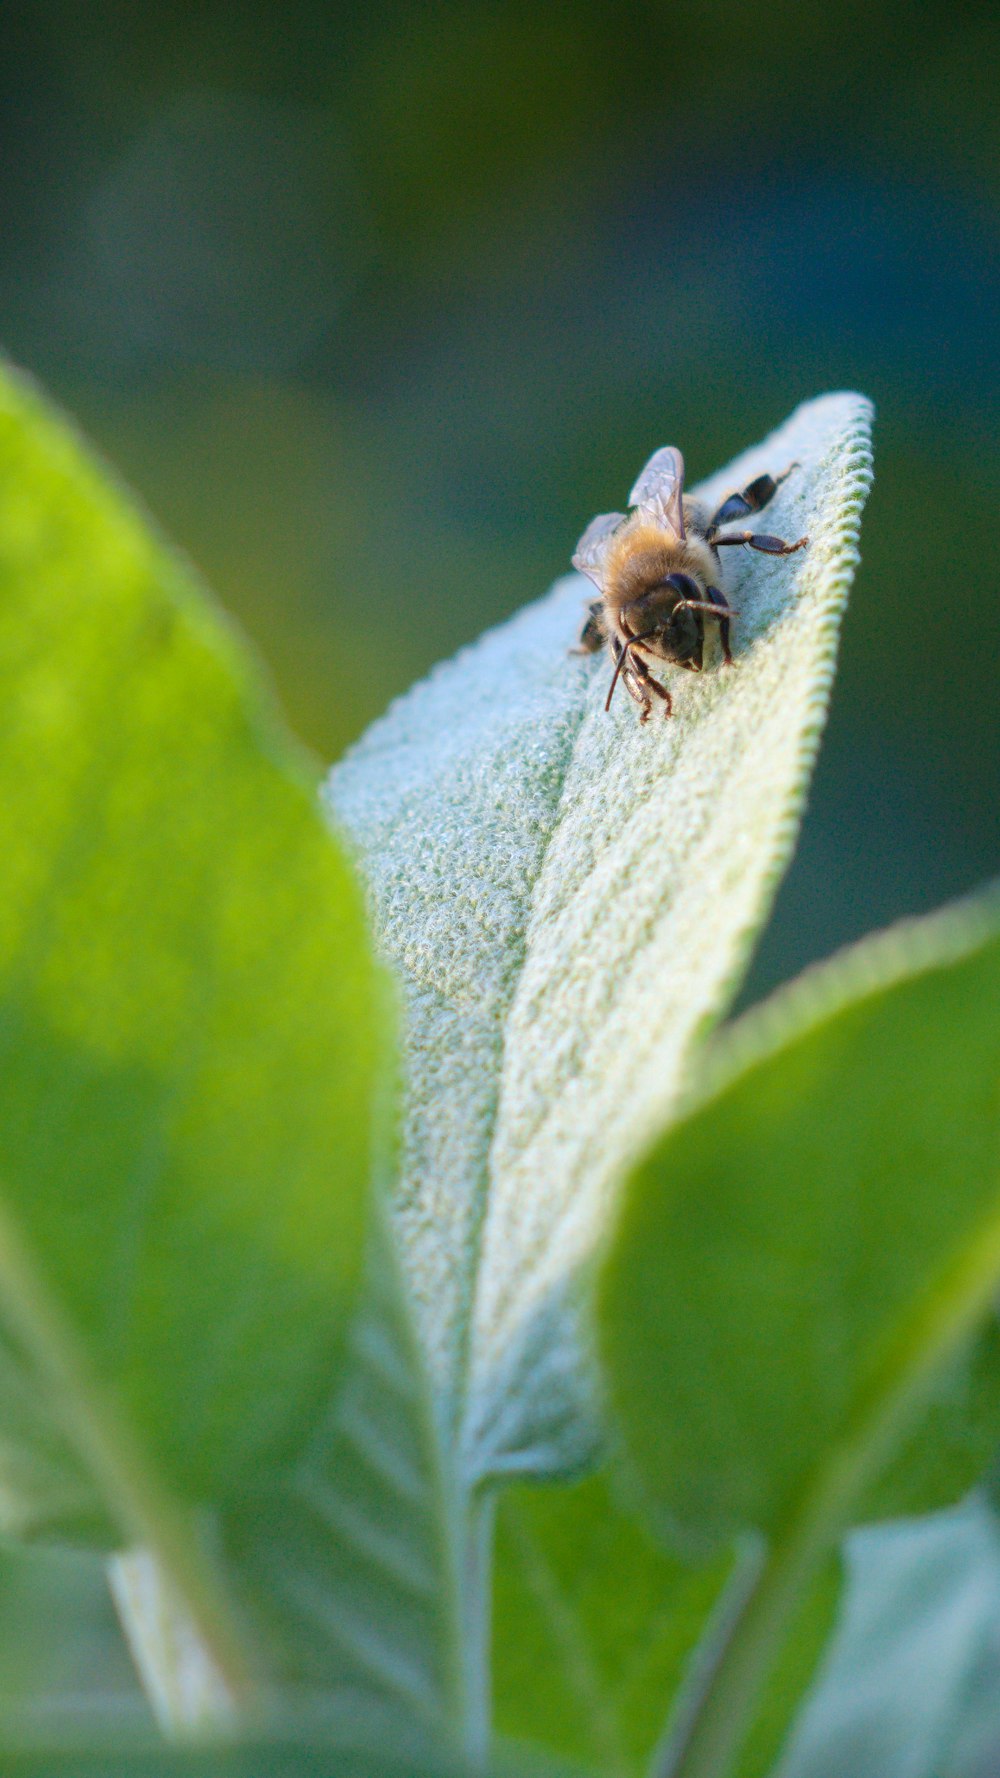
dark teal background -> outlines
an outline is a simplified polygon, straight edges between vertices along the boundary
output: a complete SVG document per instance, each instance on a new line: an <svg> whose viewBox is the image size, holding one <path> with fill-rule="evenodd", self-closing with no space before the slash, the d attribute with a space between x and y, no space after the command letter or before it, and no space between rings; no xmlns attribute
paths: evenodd
<svg viewBox="0 0 1000 1778"><path fill-rule="evenodd" d="M801 849L756 967L754 992L852 935L971 887L1000 865L997 657L1000 650L998 396L998 31L992 6L694 2L679 5L389 4L367 8L206 0L148 7L39 3L5 10L0 77L0 323L7 347L71 407L259 641L295 725L322 759L333 757L413 676L549 585L592 512L617 505L653 446L680 443L696 478L779 422L800 399L834 386L861 387L878 403L877 470L828 738Z"/></svg>

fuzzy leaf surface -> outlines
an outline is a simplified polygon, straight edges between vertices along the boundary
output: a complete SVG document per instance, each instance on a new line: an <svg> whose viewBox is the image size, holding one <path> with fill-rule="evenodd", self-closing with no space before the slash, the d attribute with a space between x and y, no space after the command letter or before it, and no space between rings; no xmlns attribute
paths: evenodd
<svg viewBox="0 0 1000 1778"><path fill-rule="evenodd" d="M615 1179L671 1114L694 1044L732 992L792 844L829 692L839 620L857 556L858 520L870 479L869 404L861 397L837 394L805 405L774 435L696 490L710 503L762 472L800 462L768 511L768 527L813 541L787 562L727 551L728 589L738 610L735 670L668 671L677 715L642 726L626 696L604 713L609 661L572 657L590 587L575 576L430 677L391 709L331 776L329 800L359 848L382 950L396 969L405 1000L407 1107L395 1220L440 1422L468 1486L492 1476L565 1470L582 1459L592 1437L575 1328L574 1287L605 1226Z"/></svg>
<svg viewBox="0 0 1000 1778"><path fill-rule="evenodd" d="M241 1568L257 1573L268 1619L279 1626L289 1670L311 1689L324 1681L362 1714L380 1704L446 1727L479 1756L489 1733L487 1650L490 1484L572 1471L591 1456L599 1433L577 1294L628 1156L670 1116L700 1038L732 993L792 845L826 707L840 618L855 564L860 513L870 480L869 403L844 394L806 404L777 432L699 490L709 501L797 458L768 522L791 537L809 531L810 548L784 562L729 551L728 586L740 610L735 669L672 674L676 717L642 726L624 697L604 713L610 664L572 655L592 587L574 576L433 674L389 710L330 777L329 802L358 849L380 942L402 988L406 1100L401 1165L392 1203L393 1264L376 1266L344 1399L284 1497L284 1540L263 1547L250 1524L239 1527Z"/></svg>

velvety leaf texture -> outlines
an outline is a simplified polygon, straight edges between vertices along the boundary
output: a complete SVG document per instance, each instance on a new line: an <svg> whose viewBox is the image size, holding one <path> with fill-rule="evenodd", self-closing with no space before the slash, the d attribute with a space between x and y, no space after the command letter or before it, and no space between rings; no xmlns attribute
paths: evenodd
<svg viewBox="0 0 1000 1778"><path fill-rule="evenodd" d="M391 1223L399 1258L389 1290L379 1267L344 1401L297 1476L281 1546L240 1530L242 1564L265 1581L266 1615L282 1622L290 1672L313 1686L320 1670L362 1714L376 1698L428 1723L438 1718L478 1753L489 1732L487 1646L490 1486L502 1480L572 1473L592 1456L599 1433L578 1287L605 1229L623 1167L670 1117L700 1039L732 994L793 842L831 682L839 621L856 561L859 517L871 476L868 402L836 394L805 405L776 433L695 491L715 501L761 472L799 463L769 510L768 527L812 542L788 561L729 551L726 583L739 612L732 670L711 657L702 676L667 668L677 714L645 725L623 695L605 712L610 662L572 653L593 588L576 575L459 655L392 707L330 776L328 800L357 847L381 948L401 985L406 1106ZM337 1553L323 1529L340 1527Z"/></svg>
<svg viewBox="0 0 1000 1778"><path fill-rule="evenodd" d="M697 490L710 502L759 473L800 462L769 510L768 526L812 542L788 562L744 555L730 567L729 589L739 609L735 669L671 674L677 716L643 725L625 696L605 714L608 661L572 657L589 585L575 577L458 657L393 707L331 777L329 799L360 850L381 945L404 987L407 1088L404 1159L395 1199L399 1237L442 1426L468 1482L512 1472L545 1473L578 1463L589 1443L571 1301L575 1282L604 1226L614 1179L670 1114L694 1042L731 993L791 846L826 704L840 614L857 555L858 518L870 480L867 402L841 394L804 405L780 431Z"/></svg>

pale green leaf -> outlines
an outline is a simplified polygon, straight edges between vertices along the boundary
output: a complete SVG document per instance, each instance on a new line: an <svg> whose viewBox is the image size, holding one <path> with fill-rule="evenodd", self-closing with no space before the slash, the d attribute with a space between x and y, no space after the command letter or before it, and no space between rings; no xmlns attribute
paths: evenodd
<svg viewBox="0 0 1000 1778"><path fill-rule="evenodd" d="M0 1550L0 1746L62 1744L68 1736L81 1740L108 1734L152 1736L151 1715L129 1660L105 1580L104 1564L99 1554L35 1546L8 1546Z"/></svg>
<svg viewBox="0 0 1000 1778"><path fill-rule="evenodd" d="M768 510L768 526L812 542L788 561L748 555L732 564L731 592L739 610L736 669L672 674L677 716L642 727L625 697L606 714L607 660L571 658L589 585L575 576L416 688L378 723L330 779L330 801L360 850L380 942L404 986L408 1093L403 1164L395 1198L396 1224L444 1433L460 1449L464 1480L569 1467L587 1447L577 1410L578 1359L567 1323L567 1296L604 1228L613 1181L670 1114L694 1043L731 994L792 842L825 708L840 614L857 555L858 518L869 483L868 404L858 396L830 396L802 407L780 431L700 489L709 502L763 470L801 463Z"/></svg>
<svg viewBox="0 0 1000 1778"><path fill-rule="evenodd" d="M383 1339L366 1334L348 1404L295 1482L344 1540L336 1557L322 1535L300 1536L288 1494L285 1545L260 1543L270 1600L287 1625L290 1669L344 1688L360 1709L367 1691L447 1727L481 1752L489 1720L484 1630L491 1485L512 1477L569 1473L593 1454L597 1427L576 1289L602 1235L622 1167L669 1117L701 1038L732 994L793 842L832 676L838 625L857 556L858 519L870 479L868 402L839 394L805 405L777 434L716 475L701 492L715 499L764 470L801 464L780 490L768 526L812 543L786 562L749 555L727 564L738 620L735 669L671 674L677 715L642 726L624 697L605 715L608 661L573 657L590 586L575 576L437 672L393 707L331 776L330 803L358 847L382 949L396 970L403 1002L407 1099L392 1222L400 1261ZM241 1560L250 1565L254 1527L241 1527Z"/></svg>
<svg viewBox="0 0 1000 1778"><path fill-rule="evenodd" d="M244 1589L246 1610L255 1615L294 1720L334 1721L339 1731L380 1723L390 1740L402 1734L428 1755L458 1724L486 1735L470 1686L482 1697L484 1658L477 1637L466 1635L460 1609L468 1576L461 1572L469 1514L444 1466L426 1377L393 1244L384 1226L377 1226L363 1308L352 1331L351 1358L343 1391L316 1431L302 1462L281 1488L250 1499L246 1512L229 1511L223 1525L232 1571Z"/></svg>
<svg viewBox="0 0 1000 1778"><path fill-rule="evenodd" d="M127 1748L97 1743L91 1748L53 1745L0 1753L0 1778L574 1778L566 1772L547 1773L544 1768L491 1767L489 1771L442 1757L425 1761L368 1747L352 1749L320 1742L259 1742L245 1746L208 1745L194 1750L179 1750L148 1744Z"/></svg>

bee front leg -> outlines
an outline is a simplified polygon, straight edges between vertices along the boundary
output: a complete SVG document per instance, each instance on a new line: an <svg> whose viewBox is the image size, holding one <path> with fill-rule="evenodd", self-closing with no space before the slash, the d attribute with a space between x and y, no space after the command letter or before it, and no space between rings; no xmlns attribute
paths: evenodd
<svg viewBox="0 0 1000 1778"><path fill-rule="evenodd" d="M670 692L653 677L643 661L632 650L632 659L629 667L625 669L623 677L633 672L639 688L631 693L644 707L640 720L646 722L651 711L650 690L663 700L666 706L664 713L665 718L672 715L672 700Z"/></svg>
<svg viewBox="0 0 1000 1778"><path fill-rule="evenodd" d="M630 659L625 658L626 650L619 638L613 634L609 639L610 652L615 663L615 670L605 707L605 711L609 709L615 686L620 676L624 689L640 706L640 721L644 723L648 718L652 703L640 683L642 664L632 652Z"/></svg>
<svg viewBox="0 0 1000 1778"><path fill-rule="evenodd" d="M625 673L623 677L626 689L639 706L640 710L639 722L644 724L648 721L652 707L650 699L638 681L632 676Z"/></svg>
<svg viewBox="0 0 1000 1778"><path fill-rule="evenodd" d="M709 585L706 589L707 600L714 605L718 606L720 611L719 621L719 634L725 665L734 665L730 644L730 615L721 615L730 613L729 604L721 590Z"/></svg>

